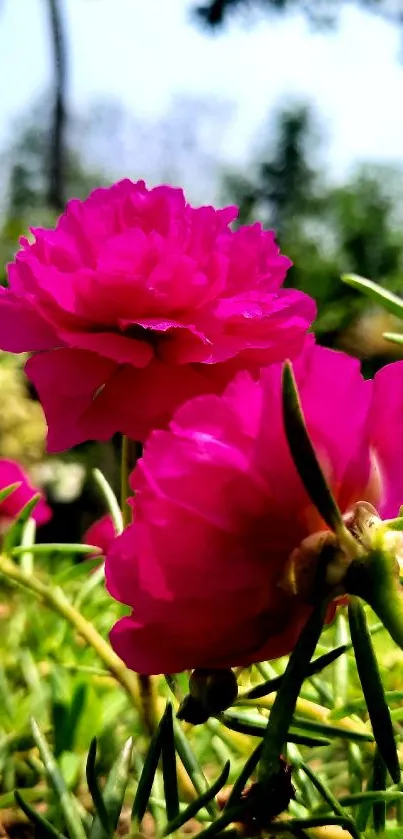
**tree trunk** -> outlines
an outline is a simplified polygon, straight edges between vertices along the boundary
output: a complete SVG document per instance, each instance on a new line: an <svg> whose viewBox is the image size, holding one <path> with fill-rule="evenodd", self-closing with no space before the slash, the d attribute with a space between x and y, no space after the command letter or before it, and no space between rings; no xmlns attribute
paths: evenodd
<svg viewBox="0 0 403 839"><path fill-rule="evenodd" d="M66 166L65 153L65 133L67 117L66 104L67 70L67 64L66 47L61 10L60 0L46 0L48 6L51 38L52 43L54 66L54 96L51 115L50 136L50 147L48 177L48 203L51 208L59 211L63 209L65 201L65 170Z"/></svg>

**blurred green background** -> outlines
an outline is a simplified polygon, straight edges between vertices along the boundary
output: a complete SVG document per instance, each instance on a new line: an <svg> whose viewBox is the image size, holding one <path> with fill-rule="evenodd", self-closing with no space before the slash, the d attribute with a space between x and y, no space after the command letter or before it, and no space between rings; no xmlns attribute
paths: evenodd
<svg viewBox="0 0 403 839"><path fill-rule="evenodd" d="M239 203L242 224L258 219L276 229L281 247L295 262L287 281L313 295L318 302L317 337L322 343L347 350L363 359L364 372L370 375L382 364L399 356L399 348L384 341L381 332L400 328L392 320L338 280L343 271L361 273L398 292L403 286L403 117L400 105L403 89L401 50L403 3L394 1L272 0L137 0L2 0L0 7L0 59L3 79L0 106L0 254L3 282L20 237L29 226L52 225L69 197L85 197L92 188L125 176L184 186L192 203ZM22 361L0 355L2 406L0 421L0 456L13 456L34 469L35 478L46 485L56 512L42 539L79 539L85 527L102 511L87 475L93 464L101 467L115 486L118 481L115 443L102 447L86 445L64 457L45 461L42 412L21 373Z"/></svg>
<svg viewBox="0 0 403 839"><path fill-rule="evenodd" d="M403 0L125 0L0 0L0 281L6 284L6 268L28 227L53 224L70 197L85 197L91 189L123 177L184 186L191 203L239 203L242 224L258 219L276 229L282 250L295 261L288 281L314 296L318 302L317 337L323 343L360 356L367 376L397 356L399 348L382 340L382 332L400 330L392 318L339 281L343 271L359 273L403 293ZM13 804L15 786L60 829L65 829L59 805L49 788L27 724L33 713L50 740L65 781L86 825L90 803L85 780L85 759L92 736L99 736L98 774L103 778L128 735L136 736L130 799L148 742L138 714L93 651L64 619L2 579L0 594L0 836L31 839L34 834ZM118 490L118 438L106 445L86 444L60 457L46 457L43 412L23 375L23 360L0 352L0 457L17 458L47 491L55 513L37 541L79 542L87 525L106 511L90 473L96 465ZM343 717L333 743L316 751L302 746L302 754L338 797L365 789L371 769L372 749L353 729L368 722L351 653L303 686L300 727L326 734ZM69 553L35 557L35 571L43 581L59 586L104 638L122 609ZM215 778L229 756L232 783L257 740L230 732L214 719L187 734L208 779ZM402 760L402 654L378 627L372 627ZM294 775L302 814L322 806L317 792L298 771ZM325 630L319 654L349 639L343 613ZM273 678L285 668L282 661L261 665L239 676L241 688L247 689L249 679ZM400 800L387 814L400 822L387 835L402 836L403 806ZM153 811L157 827L161 818L161 778ZM126 834L130 813L125 805L119 835ZM169 693L163 682L158 684L159 709ZM155 836L153 823L143 825L145 837ZM296 746L287 754L292 761L301 758Z"/></svg>

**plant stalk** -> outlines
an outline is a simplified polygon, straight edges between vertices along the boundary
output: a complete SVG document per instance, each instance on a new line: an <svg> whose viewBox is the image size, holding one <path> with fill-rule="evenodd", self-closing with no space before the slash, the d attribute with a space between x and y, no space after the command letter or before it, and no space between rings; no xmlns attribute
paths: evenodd
<svg viewBox="0 0 403 839"><path fill-rule="evenodd" d="M35 576L24 571L11 560L3 555L0 555L0 573L12 581L35 594L49 607L70 623L84 639L94 650L105 666L125 690L132 704L137 710L141 707L139 690L135 674L130 671L94 627L69 601L60 588L51 586L44 583Z"/></svg>

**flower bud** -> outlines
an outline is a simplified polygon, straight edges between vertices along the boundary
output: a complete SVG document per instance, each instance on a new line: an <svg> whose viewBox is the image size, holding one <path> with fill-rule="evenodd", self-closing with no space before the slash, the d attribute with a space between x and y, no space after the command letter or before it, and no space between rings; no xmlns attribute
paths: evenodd
<svg viewBox="0 0 403 839"><path fill-rule="evenodd" d="M237 678L231 669L221 669L213 670L195 669L190 677L189 686L190 695L197 700L212 714L216 714L225 710L235 702L238 692Z"/></svg>
<svg viewBox="0 0 403 839"><path fill-rule="evenodd" d="M209 713L199 701L192 696L188 694L181 703L177 713L177 718L193 725L197 725L205 723L208 719L210 715Z"/></svg>
<svg viewBox="0 0 403 839"><path fill-rule="evenodd" d="M178 718L195 725L206 722L209 716L220 713L233 704L237 696L238 688L236 677L232 669L224 669L210 670L198 669L193 671L189 681L189 693L182 702L177 714Z"/></svg>

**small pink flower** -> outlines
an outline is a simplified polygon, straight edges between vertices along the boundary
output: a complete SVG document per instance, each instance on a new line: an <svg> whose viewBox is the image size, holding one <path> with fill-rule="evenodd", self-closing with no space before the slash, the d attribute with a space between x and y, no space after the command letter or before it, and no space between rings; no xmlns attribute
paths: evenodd
<svg viewBox="0 0 403 839"><path fill-rule="evenodd" d="M83 544L97 547L101 549L103 555L105 556L116 536L114 524L111 515L107 514L102 517L91 525L85 532L82 540Z"/></svg>
<svg viewBox="0 0 403 839"><path fill-rule="evenodd" d="M290 557L306 537L327 529L308 497L292 461L283 428L281 401L281 363L264 369L258 382L241 372L222 396L203 396L189 401L177 411L167 431L154 431L132 476L134 521L111 546L106 563L107 585L112 596L133 608L133 614L120 620L111 631L112 645L129 667L141 673L179 672L185 669L242 665L287 654L293 647L311 608L283 584ZM358 361L309 342L294 366L308 429L330 485L343 513L347 513L355 502L362 500L374 504L383 516L395 516L403 499L403 362L390 365L378 373L373 382L362 379Z"/></svg>
<svg viewBox="0 0 403 839"><path fill-rule="evenodd" d="M17 462L6 459L0 459L0 490L5 489L13 484L19 482L20 486L13 491L7 498L0 502L0 532L4 532L12 521L16 518L22 509L39 490L32 486L28 477L22 468ZM34 508L31 514L37 525L44 525L51 517L52 513L43 496L42 496Z"/></svg>
<svg viewBox="0 0 403 839"><path fill-rule="evenodd" d="M182 190L163 185L149 191L143 182L124 180L109 188L96 189L84 202L72 200L54 230L34 229L35 242L24 240L14 263L9 266L9 288L0 290L0 348L11 352L33 352L25 370L38 391L49 424L48 449L57 452L89 439L106 440L118 431L142 441L152 428L167 423L176 407L190 397L208 392L221 392L238 369L257 371L261 365L296 355L303 345L305 334L315 316L315 301L298 291L281 288L290 261L279 253L273 233L256 224L232 232L229 226L238 213L235 207L217 210L210 206L194 208L187 204Z"/></svg>

